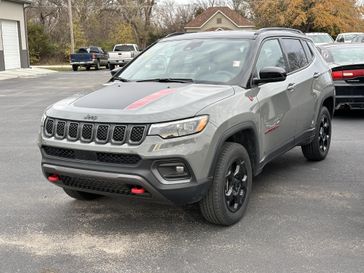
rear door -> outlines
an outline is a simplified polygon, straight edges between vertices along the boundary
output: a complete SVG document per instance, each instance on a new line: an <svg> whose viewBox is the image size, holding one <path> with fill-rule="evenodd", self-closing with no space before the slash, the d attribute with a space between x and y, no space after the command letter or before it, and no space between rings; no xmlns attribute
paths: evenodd
<svg viewBox="0 0 364 273"><path fill-rule="evenodd" d="M317 95L313 89L313 80L320 76L320 71L316 71L312 62L313 60L313 55L307 56L304 47L307 47L306 42L295 38L283 38L281 41L288 60L289 67L287 79L289 85L288 90L290 92L291 106L295 110L294 114L295 118L295 137L298 137L308 131L312 128L313 119L315 111L315 102L317 99Z"/></svg>

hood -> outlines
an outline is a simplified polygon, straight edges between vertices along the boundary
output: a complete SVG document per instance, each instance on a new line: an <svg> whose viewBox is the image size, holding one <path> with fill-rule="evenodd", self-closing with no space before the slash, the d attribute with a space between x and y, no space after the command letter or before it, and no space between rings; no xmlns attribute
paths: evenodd
<svg viewBox="0 0 364 273"><path fill-rule="evenodd" d="M206 84L142 82L114 82L99 90L83 96L76 96L60 101L47 110L47 115L52 117L76 120L86 120L91 118L97 122L150 123L168 121L192 117L198 112L209 105L228 97L234 95L234 90L231 86L223 85L210 85Z"/></svg>

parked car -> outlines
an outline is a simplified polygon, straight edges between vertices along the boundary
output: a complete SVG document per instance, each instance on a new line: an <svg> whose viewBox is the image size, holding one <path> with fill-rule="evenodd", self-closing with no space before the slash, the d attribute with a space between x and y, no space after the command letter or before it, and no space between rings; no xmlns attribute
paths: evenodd
<svg viewBox="0 0 364 273"><path fill-rule="evenodd" d="M87 69L85 70L90 70L91 67L95 67L96 70L99 70L101 66L109 67L108 66L108 56L106 52L101 48L99 47L91 46L87 48L79 48L77 52L78 53L71 54L70 59L70 64L71 64L74 71L77 71L79 67L84 67Z"/></svg>
<svg viewBox="0 0 364 273"><path fill-rule="evenodd" d="M130 61L140 53L138 46L135 44L116 44L114 47L112 52L109 52L109 56L108 59L110 70L113 70L118 64L118 66L122 66L129 62Z"/></svg>
<svg viewBox="0 0 364 273"><path fill-rule="evenodd" d="M325 44L334 43L334 39L327 33L312 32L310 33L306 33L306 35L312 39L315 45L320 45Z"/></svg>
<svg viewBox="0 0 364 273"><path fill-rule="evenodd" d="M349 33L340 33L336 38L335 42L342 43L350 43L355 36L362 34L364 34L364 33L360 32L351 32Z"/></svg>
<svg viewBox="0 0 364 273"><path fill-rule="evenodd" d="M354 43L364 43L364 34L360 34L358 35L357 35L353 38L351 42Z"/></svg>
<svg viewBox="0 0 364 273"><path fill-rule="evenodd" d="M320 46L319 49L323 57L330 66L332 70L332 78L333 78L336 91L336 108L353 109L364 109L364 44L350 44L335 44Z"/></svg>
<svg viewBox="0 0 364 273"><path fill-rule="evenodd" d="M66 99L47 109L42 119L39 142L42 158L41 164L45 177L55 185L62 187L69 196L82 200L91 200L103 195L113 195L146 199L181 205L199 203L202 214L209 222L222 225L231 225L240 220L246 210L252 187L253 176L257 176L268 162L296 146L302 146L303 155L309 160L316 161L325 159L330 148L331 132L331 119L334 109L335 97L330 70L309 38L299 31L289 29L274 28L247 32L232 31L192 33L172 36L162 39L142 53L131 63L117 72L108 85L95 92Z"/></svg>

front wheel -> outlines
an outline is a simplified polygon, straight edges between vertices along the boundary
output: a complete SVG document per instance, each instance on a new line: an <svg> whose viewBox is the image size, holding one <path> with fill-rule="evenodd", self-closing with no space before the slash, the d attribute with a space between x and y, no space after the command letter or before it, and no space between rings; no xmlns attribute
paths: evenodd
<svg viewBox="0 0 364 273"><path fill-rule="evenodd" d="M326 107L322 107L318 119L316 126L315 136L311 143L301 146L303 153L307 160L314 161L320 161L326 158L330 147L331 139L331 115Z"/></svg>
<svg viewBox="0 0 364 273"><path fill-rule="evenodd" d="M82 201L89 200L93 200L98 198L102 196L101 195L85 192L73 190L65 188L63 188L63 189L67 195L75 199L80 200L84 200Z"/></svg>
<svg viewBox="0 0 364 273"><path fill-rule="evenodd" d="M74 71L78 71L78 67L80 66L77 65L72 65L73 72Z"/></svg>
<svg viewBox="0 0 364 273"><path fill-rule="evenodd" d="M239 221L243 216L246 210L252 186L252 169L249 155L245 147L239 144L227 142L225 143L219 156L212 184L207 194L200 202L200 209L202 214L206 220L212 223L226 226L231 225Z"/></svg>

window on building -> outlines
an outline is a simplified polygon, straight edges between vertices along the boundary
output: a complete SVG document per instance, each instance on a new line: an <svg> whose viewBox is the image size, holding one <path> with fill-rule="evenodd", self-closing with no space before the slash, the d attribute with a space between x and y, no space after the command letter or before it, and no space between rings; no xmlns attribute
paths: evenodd
<svg viewBox="0 0 364 273"><path fill-rule="evenodd" d="M217 18L217 24L222 24L222 18Z"/></svg>

